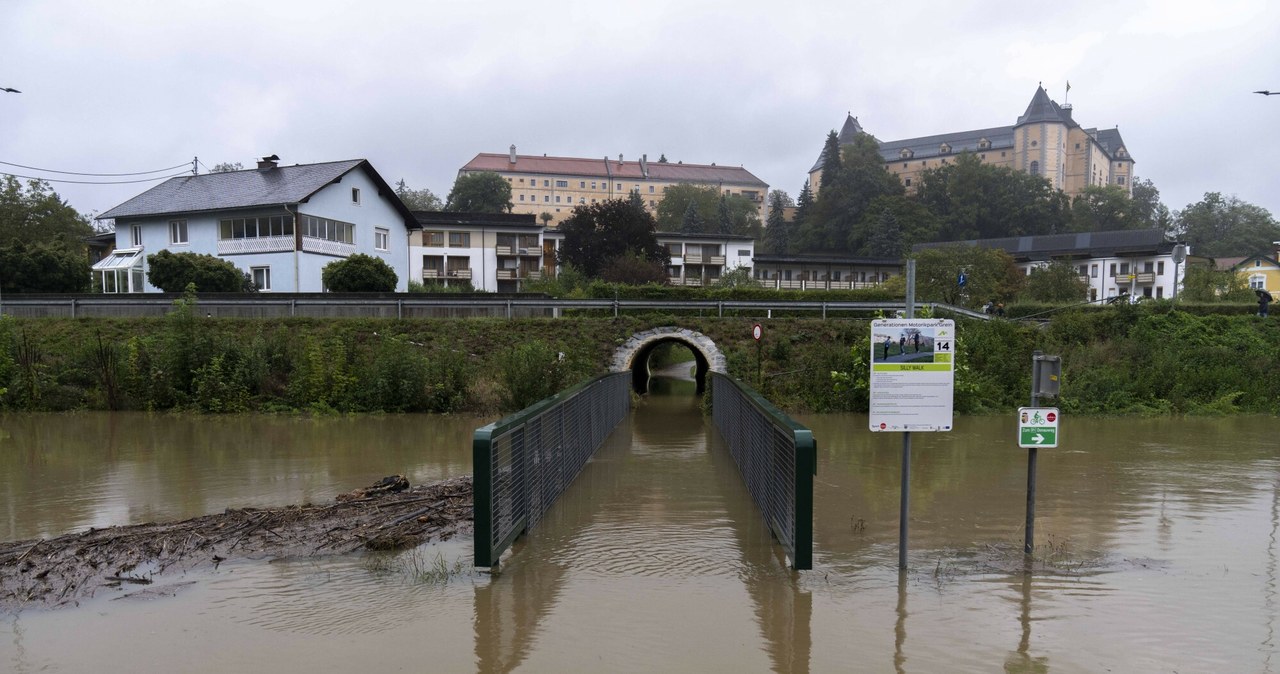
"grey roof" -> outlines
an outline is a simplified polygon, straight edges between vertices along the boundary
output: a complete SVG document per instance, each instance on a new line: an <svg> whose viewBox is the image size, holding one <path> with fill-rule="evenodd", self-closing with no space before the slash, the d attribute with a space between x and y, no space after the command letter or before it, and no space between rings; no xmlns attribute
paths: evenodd
<svg viewBox="0 0 1280 674"><path fill-rule="evenodd" d="M840 145L844 145L853 143L858 134L865 132L856 118L849 114L842 127L838 135L838 140Z"/></svg>
<svg viewBox="0 0 1280 674"><path fill-rule="evenodd" d="M912 151L914 159L941 155L940 149L945 142L950 148L950 154L958 154L964 151L979 152L1014 148L1015 140L1013 127L1004 126L934 135L923 137L884 142L880 144L880 153L886 162L902 160L901 150L905 148ZM979 148L979 142L985 139L991 143L990 148Z"/></svg>
<svg viewBox="0 0 1280 674"><path fill-rule="evenodd" d="M301 203L326 186L355 168L363 166L370 175L398 206L409 223L414 218L365 159L350 160L279 167L265 170L254 169L172 178L97 216L102 219L165 215L194 212L225 210Z"/></svg>
<svg viewBox="0 0 1280 674"><path fill-rule="evenodd" d="M1072 256L1098 256L1170 252L1176 243L1166 239L1163 232L1158 229L1145 229L1024 236L948 242L936 242L913 245L913 251L962 245L1004 250L1019 260L1044 260Z"/></svg>
<svg viewBox="0 0 1280 674"><path fill-rule="evenodd" d="M545 229L542 225L538 223L536 214L494 213L485 213L450 211L413 211L417 224L424 226L434 225L477 226L511 228L524 228Z"/></svg>
<svg viewBox="0 0 1280 674"><path fill-rule="evenodd" d="M1070 115L1064 112L1060 106L1049 98L1047 93L1042 87L1038 87L1036 92L1023 115L1018 118L1015 127L1030 123L1045 122L1055 122L1075 126Z"/></svg>
<svg viewBox="0 0 1280 674"><path fill-rule="evenodd" d="M1098 143L1108 155L1113 159L1117 159L1116 152L1125 145L1120 135L1118 128L1113 129L1107 129L1098 131L1096 137ZM1131 153L1126 149L1126 153L1125 160L1133 161Z"/></svg>

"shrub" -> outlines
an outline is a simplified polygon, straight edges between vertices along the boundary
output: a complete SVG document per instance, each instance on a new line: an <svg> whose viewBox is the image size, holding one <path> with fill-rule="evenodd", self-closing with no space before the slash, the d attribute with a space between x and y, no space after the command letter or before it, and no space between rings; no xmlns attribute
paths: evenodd
<svg viewBox="0 0 1280 674"><path fill-rule="evenodd" d="M346 259L333 262L324 267L322 271L322 279L325 286L330 292L394 292L398 282L398 277L390 265L380 258L362 254L354 254Z"/></svg>
<svg viewBox="0 0 1280 674"><path fill-rule="evenodd" d="M165 249L147 256L148 269L147 276L149 283L165 292L182 292L193 284L198 292L251 292L257 290L250 277L230 262L210 255L185 252L175 254Z"/></svg>

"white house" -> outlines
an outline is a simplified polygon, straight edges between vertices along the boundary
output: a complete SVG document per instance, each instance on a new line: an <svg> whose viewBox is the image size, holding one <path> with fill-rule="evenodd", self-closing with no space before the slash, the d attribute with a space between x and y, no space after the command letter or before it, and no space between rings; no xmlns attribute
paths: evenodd
<svg viewBox="0 0 1280 674"><path fill-rule="evenodd" d="M229 261L250 274L262 292L323 292L321 270L329 263L359 253L384 259L398 275L398 291L406 291L409 278L409 231L418 228L414 217L367 160L360 159L279 167L276 155L264 158L255 169L172 178L98 216L116 221L116 250L93 266L95 280L105 292L158 292L145 280L146 256L161 250L214 255Z"/></svg>
<svg viewBox="0 0 1280 674"><path fill-rule="evenodd" d="M744 268L751 273L755 242L751 237L728 234L688 234L676 232L656 232L657 243L667 250L671 260L666 270L670 285L704 286L712 285L725 273L737 268ZM553 228L544 232L545 249L544 254L548 273L555 273L556 254L564 238L564 232Z"/></svg>
<svg viewBox="0 0 1280 674"><path fill-rule="evenodd" d="M409 265L411 277L428 285L468 285L479 291L496 292L519 292L527 281L539 279L543 273L543 228L532 214L441 212L416 211L415 215L419 230L410 234Z"/></svg>
<svg viewBox="0 0 1280 674"><path fill-rule="evenodd" d="M1147 229L1057 234L918 244L912 250L962 245L1004 250L1012 256L1019 269L1029 275L1033 269L1058 261L1069 263L1088 286L1087 300L1095 301L1127 294L1133 297L1172 298L1183 280L1190 251L1186 244L1167 240L1159 229Z"/></svg>
<svg viewBox="0 0 1280 674"><path fill-rule="evenodd" d="M831 290L861 289L874 287L901 273L903 262L899 259L891 259L822 254L792 254L786 255L760 254L755 257L755 278L762 287L778 289Z"/></svg>

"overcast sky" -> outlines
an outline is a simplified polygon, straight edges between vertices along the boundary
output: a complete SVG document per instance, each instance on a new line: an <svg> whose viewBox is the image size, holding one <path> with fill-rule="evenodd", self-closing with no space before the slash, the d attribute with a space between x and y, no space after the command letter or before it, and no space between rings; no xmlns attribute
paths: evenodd
<svg viewBox="0 0 1280 674"><path fill-rule="evenodd" d="M658 159L743 166L773 187L796 196L828 133L851 111L869 132L885 141L1015 123L1041 82L1060 104L1068 80L1075 119L1087 127L1119 127L1141 178L1153 179L1170 209L1180 210L1212 190L1234 195L1279 214L1280 97L1252 94L1257 89L1280 90L1280 2L1261 0L1086 2L644 2L519 2L139 1L83 2L0 0L0 84L24 93L0 93L0 161L59 171L115 173L150 171L199 159L207 167L277 153L285 164L367 157L383 176L446 196L459 168L480 152L504 152L514 143L521 154ZM81 212L104 211L156 183L102 186L53 183L56 190ZM0 165L0 171L54 178L69 176Z"/></svg>

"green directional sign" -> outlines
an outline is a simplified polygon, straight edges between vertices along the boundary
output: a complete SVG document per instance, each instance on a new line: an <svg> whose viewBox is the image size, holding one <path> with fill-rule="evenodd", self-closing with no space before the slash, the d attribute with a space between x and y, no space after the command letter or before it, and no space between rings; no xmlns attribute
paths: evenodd
<svg viewBox="0 0 1280 674"><path fill-rule="evenodd" d="M1048 447L1053 448L1058 446L1058 434L1060 414L1057 408L1038 408L1024 407L1019 409L1019 446L1023 448L1042 447Z"/></svg>

